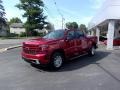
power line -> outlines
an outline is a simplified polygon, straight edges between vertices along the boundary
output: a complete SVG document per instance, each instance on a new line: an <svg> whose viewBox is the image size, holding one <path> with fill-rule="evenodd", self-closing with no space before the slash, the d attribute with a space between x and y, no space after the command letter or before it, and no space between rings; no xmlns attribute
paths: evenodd
<svg viewBox="0 0 120 90"><path fill-rule="evenodd" d="M46 5L44 8L44 9L48 14L48 15L52 17L50 18L54 18L54 17L50 11L47 7Z"/></svg>
<svg viewBox="0 0 120 90"><path fill-rule="evenodd" d="M64 28L65 20L64 16L61 12L61 10L60 10L56 1L57 0L53 0L53 4L54 4L56 9L58 13L61 17L62 19L61 18L62 24L62 28ZM69 14L65 11L63 11L67 13L67 17L68 15L70 20L71 19L74 18L74 13L69 13ZM54 17L53 17L50 11L46 5L45 7L46 11L48 12L51 17L52 18L56 18ZM75 17L80 17L76 14L75 13ZM79 19L80 18L78 18L78 19Z"/></svg>
<svg viewBox="0 0 120 90"><path fill-rule="evenodd" d="M53 25L54 25L52 21L51 22L50 18L47 18L48 22L52 24ZM49 16L50 16L47 10L47 9L44 8L44 11L45 9L48 15ZM52 16L51 18L53 18Z"/></svg>
<svg viewBox="0 0 120 90"><path fill-rule="evenodd" d="M57 5L56 1L54 0L53 0L55 5L58 12L61 16L62 18L63 16L63 15Z"/></svg>
<svg viewBox="0 0 120 90"><path fill-rule="evenodd" d="M53 1L54 3L57 10L57 11L62 18L62 28L63 30L64 26L65 19L63 15L57 5L56 1L54 0Z"/></svg>
<svg viewBox="0 0 120 90"><path fill-rule="evenodd" d="M53 0L54 4L59 15L60 15L62 19L61 20L62 23L61 24L62 30L64 28L65 20L64 16L63 15L58 7L58 6L55 0ZM54 15L51 14L51 12L47 6L46 4L43 9L45 10L48 15L49 16L53 19L55 19ZM49 19L49 21L50 21L50 20Z"/></svg>
<svg viewBox="0 0 120 90"><path fill-rule="evenodd" d="M48 17L47 19L49 21L47 22L54 23L50 20L52 19L48 19L50 18L55 19L55 18L51 12L48 8L47 5L46 6L45 4L43 9L45 10Z"/></svg>

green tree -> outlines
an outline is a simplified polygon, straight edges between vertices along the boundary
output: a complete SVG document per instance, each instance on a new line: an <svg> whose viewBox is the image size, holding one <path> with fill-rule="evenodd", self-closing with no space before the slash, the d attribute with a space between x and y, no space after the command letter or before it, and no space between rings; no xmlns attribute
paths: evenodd
<svg viewBox="0 0 120 90"><path fill-rule="evenodd" d="M7 35L10 31L9 30L9 28L6 17L4 16L6 15L5 10L3 5L3 1L1 0L0 1L0 18L2 19L2 23L3 21L5 25L6 24Z"/></svg>
<svg viewBox="0 0 120 90"><path fill-rule="evenodd" d="M78 24L75 22L69 22L67 23L66 24L66 28L69 29L78 29Z"/></svg>
<svg viewBox="0 0 120 90"><path fill-rule="evenodd" d="M13 23L22 23L21 19L17 18L19 17L15 17L11 19L10 18L9 25L11 25Z"/></svg>
<svg viewBox="0 0 120 90"><path fill-rule="evenodd" d="M54 25L52 23L48 22L45 28L50 32L54 30Z"/></svg>
<svg viewBox="0 0 120 90"><path fill-rule="evenodd" d="M23 17L27 18L27 20L24 26L25 26L27 34L31 34L32 36L32 31L33 33L35 29L39 29L39 30L43 29L46 23L45 21L46 17L45 15L44 17L43 10L44 4L42 0L20 0L20 3L17 5L15 6L18 7L20 9L25 11L23 15Z"/></svg>
<svg viewBox="0 0 120 90"><path fill-rule="evenodd" d="M5 18L5 13L6 15L4 7L2 4L3 3L2 0L0 0L0 18L1 16L4 20Z"/></svg>
<svg viewBox="0 0 120 90"><path fill-rule="evenodd" d="M82 24L79 26L79 28L80 30L87 34L88 32L86 25Z"/></svg>

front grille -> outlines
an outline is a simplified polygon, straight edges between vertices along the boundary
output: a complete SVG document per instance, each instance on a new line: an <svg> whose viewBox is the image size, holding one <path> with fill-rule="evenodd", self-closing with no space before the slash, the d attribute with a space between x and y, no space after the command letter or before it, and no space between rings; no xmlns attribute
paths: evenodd
<svg viewBox="0 0 120 90"><path fill-rule="evenodd" d="M24 53L35 55L39 53L39 48L36 46L30 46L32 47L28 46L23 46L23 52L26 52Z"/></svg>
<svg viewBox="0 0 120 90"><path fill-rule="evenodd" d="M33 54L34 55L38 53L36 50L30 50L24 49L24 52L28 54Z"/></svg>

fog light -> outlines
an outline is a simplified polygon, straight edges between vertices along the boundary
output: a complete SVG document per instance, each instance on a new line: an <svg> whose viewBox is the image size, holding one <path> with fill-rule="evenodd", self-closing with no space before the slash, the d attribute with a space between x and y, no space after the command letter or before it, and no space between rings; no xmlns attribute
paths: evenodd
<svg viewBox="0 0 120 90"><path fill-rule="evenodd" d="M40 64L41 63L37 60L36 59L36 64Z"/></svg>

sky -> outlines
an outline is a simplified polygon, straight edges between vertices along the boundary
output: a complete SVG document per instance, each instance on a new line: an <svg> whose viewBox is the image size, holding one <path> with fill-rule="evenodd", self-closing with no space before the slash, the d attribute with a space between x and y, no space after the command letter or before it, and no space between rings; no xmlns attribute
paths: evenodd
<svg viewBox="0 0 120 90"><path fill-rule="evenodd" d="M61 14L62 14L64 19L64 23L68 22L72 22L74 21L78 23L79 25L82 24L88 25L88 24L93 17L95 16L102 4L105 0L43 0L43 1L45 5L44 13L47 17L47 21L52 22L50 23L54 24L55 28L58 29L62 27L62 18L58 11L57 10L58 8ZM19 3L19 0L3 0L3 4L5 8L6 13L6 17L9 21L12 17L19 17L24 22L27 20L21 16L23 15L21 14L25 13L14 6ZM56 6L55 4L56 1Z"/></svg>

